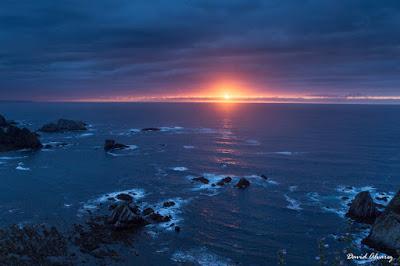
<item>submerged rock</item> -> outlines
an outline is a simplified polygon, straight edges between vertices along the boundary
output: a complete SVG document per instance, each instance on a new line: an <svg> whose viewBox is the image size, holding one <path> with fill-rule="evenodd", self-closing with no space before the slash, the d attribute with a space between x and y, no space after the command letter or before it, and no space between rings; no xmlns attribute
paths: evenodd
<svg viewBox="0 0 400 266"><path fill-rule="evenodd" d="M140 130L144 132L151 131L160 131L161 129L160 128L150 127L148 128L144 128Z"/></svg>
<svg viewBox="0 0 400 266"><path fill-rule="evenodd" d="M0 152L10 151L24 149L29 149L36 150L42 148L42 145L38 137L38 135L25 128L19 128L11 124L9 124L3 116L0 116Z"/></svg>
<svg viewBox="0 0 400 266"><path fill-rule="evenodd" d="M163 207L170 207L175 205L175 202L171 201L167 201L163 203Z"/></svg>
<svg viewBox="0 0 400 266"><path fill-rule="evenodd" d="M75 131L82 131L87 130L86 125L87 124L81 121L77 121L64 119L58 119L60 120L50 123L46 124L39 129L39 131L43 132L52 133L60 132Z"/></svg>
<svg viewBox="0 0 400 266"><path fill-rule="evenodd" d="M137 214L135 209L133 208L129 205L124 203L125 204L121 204L114 208L108 220L109 223L116 229L126 229L136 227L140 227L146 225L147 223L143 218L143 217Z"/></svg>
<svg viewBox="0 0 400 266"><path fill-rule="evenodd" d="M395 196L389 203L384 212L378 217L373 225L369 234L362 242L370 247L393 256L399 257L398 249L400 251L400 190Z"/></svg>
<svg viewBox="0 0 400 266"><path fill-rule="evenodd" d="M191 180L198 182L200 182L204 184L209 184L209 180L206 178L202 176L194 178Z"/></svg>
<svg viewBox="0 0 400 266"><path fill-rule="evenodd" d="M250 187L250 182L245 178L241 178L235 186L236 187L240 189L244 189L248 187L249 185Z"/></svg>
<svg viewBox="0 0 400 266"><path fill-rule="evenodd" d="M348 217L358 222L372 224L375 220L380 214L380 212L377 208L377 206L374 202L369 192L368 191L365 191L358 193L352 202L348 211L345 216Z"/></svg>
<svg viewBox="0 0 400 266"><path fill-rule="evenodd" d="M232 180L232 178L230 177L226 177L222 179L216 183L218 186L224 186L226 184L231 182Z"/></svg>
<svg viewBox="0 0 400 266"><path fill-rule="evenodd" d="M106 140L104 146L104 150L107 151L108 151L116 149L122 149L130 147L128 146L123 144L117 143L116 144L115 140Z"/></svg>

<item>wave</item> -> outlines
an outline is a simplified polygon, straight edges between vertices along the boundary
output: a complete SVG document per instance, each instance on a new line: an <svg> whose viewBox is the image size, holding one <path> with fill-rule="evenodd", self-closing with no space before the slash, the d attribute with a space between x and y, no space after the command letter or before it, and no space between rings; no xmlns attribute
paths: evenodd
<svg viewBox="0 0 400 266"><path fill-rule="evenodd" d="M288 209L299 211L303 209L300 206L300 202L299 202L296 200L290 197L286 194L284 194L284 196L286 200L289 204L287 206Z"/></svg>
<svg viewBox="0 0 400 266"><path fill-rule="evenodd" d="M136 145L126 145L129 147L121 149L117 149L110 151L107 152L107 154L108 154L115 157L130 156L134 155L134 153L127 152L125 151L130 151L138 149L138 146Z"/></svg>
<svg viewBox="0 0 400 266"><path fill-rule="evenodd" d="M189 169L187 167L179 166L177 167L172 167L169 169L176 171L181 171L179 172L186 171Z"/></svg>
<svg viewBox="0 0 400 266"><path fill-rule="evenodd" d="M24 163L20 162L19 161L17 168L16 166L16 170L25 171L29 171L32 170L28 167L24 167Z"/></svg>

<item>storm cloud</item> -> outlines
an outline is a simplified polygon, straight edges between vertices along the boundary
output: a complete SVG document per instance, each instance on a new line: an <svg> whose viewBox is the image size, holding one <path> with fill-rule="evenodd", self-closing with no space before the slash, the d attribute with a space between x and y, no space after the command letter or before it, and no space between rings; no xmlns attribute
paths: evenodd
<svg viewBox="0 0 400 266"><path fill-rule="evenodd" d="M5 0L0 3L0 100L37 100L78 99L134 95L172 95L189 93L207 86L211 78L230 77L239 79L261 94L266 93L301 95L330 95L336 97L346 95L400 95L400 2L396 0L381 1L363 0L335 1L329 0L197 0L112 1L66 0L21 1Z"/></svg>

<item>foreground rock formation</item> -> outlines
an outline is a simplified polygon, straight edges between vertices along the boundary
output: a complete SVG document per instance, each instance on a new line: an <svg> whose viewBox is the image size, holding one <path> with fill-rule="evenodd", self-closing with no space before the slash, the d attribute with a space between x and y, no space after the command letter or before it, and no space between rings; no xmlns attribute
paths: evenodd
<svg viewBox="0 0 400 266"><path fill-rule="evenodd" d="M346 214L346 216L358 222L363 223L371 224L374 223L376 218L380 215L380 211L377 209L377 205L374 202L369 192L368 191L364 191L359 193L358 193L355 198L352 202L348 211Z"/></svg>
<svg viewBox="0 0 400 266"><path fill-rule="evenodd" d="M58 119L60 120L50 123L46 124L39 129L39 131L49 133L65 132L70 131L83 131L87 130L86 125L84 122L64 119Z"/></svg>
<svg viewBox="0 0 400 266"><path fill-rule="evenodd" d="M363 241L363 243L377 250L388 254L397 257L399 256L400 244L400 190L389 203L384 212L378 217L373 225L369 234Z"/></svg>
<svg viewBox="0 0 400 266"><path fill-rule="evenodd" d="M25 128L20 128L16 127L13 123L9 123L4 117L0 115L0 152L10 151L24 149L30 149L34 150L39 149L43 146L42 145L38 137L38 135Z"/></svg>

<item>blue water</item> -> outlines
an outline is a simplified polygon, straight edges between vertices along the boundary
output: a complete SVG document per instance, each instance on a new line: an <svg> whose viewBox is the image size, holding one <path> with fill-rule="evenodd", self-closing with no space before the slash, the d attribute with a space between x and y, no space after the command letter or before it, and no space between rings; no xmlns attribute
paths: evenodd
<svg viewBox="0 0 400 266"><path fill-rule="evenodd" d="M88 132L53 134L41 134L41 142L66 142L68 146L35 152L23 151L0 154L0 211L2 224L47 223L64 228L73 223L86 221L88 209L94 212L106 194L126 190L136 190L140 204L158 206L165 200L173 199L178 203L176 207L165 211L173 215L173 222L183 229L178 234L166 226L148 226L145 234L137 238L134 245L140 256L126 256L120 265L138 263L149 265L175 265L184 263L198 265L276 265L278 250L286 249L288 265L309 265L317 262L319 240L324 239L329 254L339 251L348 244L334 239L348 232L354 235L353 244L357 245L362 232L351 229L343 216L348 202L341 200L342 196L352 197L358 191L369 189L374 195L384 193L390 196L397 190L400 171L400 106L358 105L235 104L184 104L138 103L100 104L30 103L8 104L1 103L0 113L33 130L48 122L59 118L80 119L91 125ZM193 183L190 178L202 175L216 181L229 174L235 181L246 175L252 185L246 190L234 189L233 184L220 188ZM131 149L112 153L105 153L101 145L109 138L131 145ZM142 127L163 127L161 132L138 132ZM262 173L270 178L266 181L259 177Z"/></svg>

